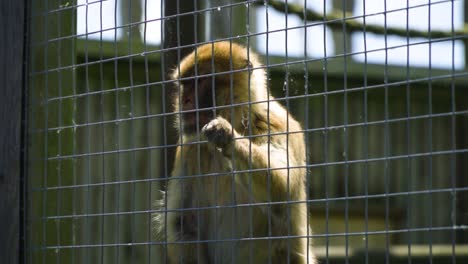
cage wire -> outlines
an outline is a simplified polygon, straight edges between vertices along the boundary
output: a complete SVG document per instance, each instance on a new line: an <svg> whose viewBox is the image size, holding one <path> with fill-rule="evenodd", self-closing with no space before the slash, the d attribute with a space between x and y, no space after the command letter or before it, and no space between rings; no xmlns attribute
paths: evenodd
<svg viewBox="0 0 468 264"><path fill-rule="evenodd" d="M198 45L228 41L243 45L260 56L268 78L269 92L302 126L307 161L306 200L281 202L285 205L294 202L307 204L308 242L321 263L468 263L468 158L468 135L467 6L466 1L323 1L289 0L241 1L87 0L69 1L37 0L29 2L29 26L28 135L26 191L25 250L24 263L167 263L170 244L194 243L200 245L231 242L238 247L257 239L273 242L277 238L270 232L258 237L253 229L242 237L208 240L201 234L194 240L187 241L182 237L177 242L155 238L155 229L167 230L165 226L154 226L153 216L157 213L168 216L168 207L156 208L155 201L162 199L174 167L175 150L184 143L178 142L174 119L181 113L173 112L174 81L167 76ZM269 254L251 247L246 259L236 256L234 250L225 256L217 252L207 263L252 262L256 254ZM250 209L243 217L251 223L259 205L272 206L272 202L250 201L233 207ZM190 208L193 212L211 211L220 214L233 206L214 203L209 206ZM181 156L189 163L211 162L199 153L194 156ZM201 173L179 177L202 179L211 175ZM237 88L230 78L230 96L234 96ZM201 139L189 144L202 145L207 141ZM233 233L237 224L233 220L231 230L220 230ZM264 223L271 228L272 215Z"/></svg>

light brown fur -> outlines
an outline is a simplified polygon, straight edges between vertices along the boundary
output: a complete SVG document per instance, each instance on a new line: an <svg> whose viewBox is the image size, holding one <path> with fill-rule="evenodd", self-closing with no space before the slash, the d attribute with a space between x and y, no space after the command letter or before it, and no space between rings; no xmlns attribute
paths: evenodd
<svg viewBox="0 0 468 264"><path fill-rule="evenodd" d="M179 131L179 139L173 171L168 181L166 196L159 204L161 212L155 215L158 238L167 243L168 258L170 263L242 263L250 261L256 263L317 263L307 238L312 233L307 225L307 214L305 184L306 171L304 142L301 125L272 97L268 96L265 73L255 54L237 44L226 42L220 42L201 46L184 58L171 77L177 82L178 92L173 97L174 111L180 113L175 125ZM186 107L183 103L196 104L187 96L193 93L199 103L214 92L215 104L200 112L200 107ZM196 117L183 114L193 111L199 112L195 122L191 122ZM201 103L208 105L211 101Z"/></svg>

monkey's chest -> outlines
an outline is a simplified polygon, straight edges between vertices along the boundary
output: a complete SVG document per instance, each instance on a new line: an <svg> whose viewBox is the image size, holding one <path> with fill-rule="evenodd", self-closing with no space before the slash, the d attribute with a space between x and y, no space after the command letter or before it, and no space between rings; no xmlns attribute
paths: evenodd
<svg viewBox="0 0 468 264"><path fill-rule="evenodd" d="M182 218L185 224L176 228L184 233L183 237L187 239L191 236L194 240L200 235L201 239L212 240L245 238L252 235L261 237L267 235L266 224L258 219L264 219L265 208L261 205L256 205L256 202L250 194L251 192L239 183L239 178L251 176L244 170L236 171L232 170L232 159L224 157L220 151L209 146L192 146L183 164L184 170L182 176L189 176L178 181L183 199L183 208L193 208L193 210L185 210ZM226 254L232 249L232 244L229 248L225 242Z"/></svg>
<svg viewBox="0 0 468 264"><path fill-rule="evenodd" d="M231 204L232 205L237 203L236 186L236 182L235 180L236 174L232 169L232 161L224 156L221 151L207 144L193 147L187 152L187 157L184 162L184 170L183 175L195 177L189 177L192 195L201 206L211 206ZM217 204L213 204L215 200Z"/></svg>

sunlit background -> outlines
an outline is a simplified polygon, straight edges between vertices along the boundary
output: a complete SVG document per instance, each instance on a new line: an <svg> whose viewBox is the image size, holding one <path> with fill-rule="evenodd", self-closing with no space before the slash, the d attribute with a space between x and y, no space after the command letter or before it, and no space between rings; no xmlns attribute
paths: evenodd
<svg viewBox="0 0 468 264"><path fill-rule="evenodd" d="M383 33L390 28L423 32L462 30L468 21L466 1L385 0L287 0L289 4L305 5L319 16L325 14L324 20L302 20L299 15L277 11L271 1L266 6L262 1L206 0L81 0L75 1L31 0L30 69L28 77L28 155L27 182L28 208L25 231L29 229L27 251L29 259L46 263L154 263L163 256L163 245L154 238L152 215L155 211L154 201L160 198L172 168L177 137L170 95L174 87L167 75L184 54L200 43L227 40L247 45L260 54L268 77L269 91L303 125L308 169L308 201L313 244L321 263L365 263L364 256L373 263L468 263L468 236L466 231L468 196L467 160L468 146L468 88L466 32L435 38L416 38ZM377 26L373 33L343 28L353 22ZM161 18L164 9L170 15Z"/></svg>
<svg viewBox="0 0 468 264"><path fill-rule="evenodd" d="M450 68L461 69L465 67L463 42L448 40L428 43L428 39L420 38L409 38L397 36L384 36L371 33L352 33L351 47L347 47L348 52L355 54L353 58L357 61L370 63L421 67ZM273 56L308 57L320 58L335 55L336 47L330 30L321 23L306 23L295 15L286 15L271 8L258 8L256 11L255 32L270 32L259 36L256 49L262 53ZM366 24L426 31L431 30L455 30L463 28L463 1L455 1L452 9L452 1L404 0L366 0L356 1L352 9L352 19L364 23L364 14ZM100 1L78 0L78 14L77 33L84 38L107 41L118 41L127 30L122 24L122 19L117 14L123 13L119 5L115 6L115 0ZM146 39L146 44L159 45L161 40L161 0L141 0L143 9L141 21L147 21L139 25L141 37ZM323 13L332 10L332 1L314 1L290 0L289 3L307 4L307 8Z"/></svg>

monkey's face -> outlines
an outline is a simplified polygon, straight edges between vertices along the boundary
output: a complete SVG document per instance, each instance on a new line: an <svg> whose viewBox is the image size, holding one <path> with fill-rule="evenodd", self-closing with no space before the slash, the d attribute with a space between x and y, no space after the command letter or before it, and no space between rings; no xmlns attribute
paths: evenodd
<svg viewBox="0 0 468 264"><path fill-rule="evenodd" d="M244 116L244 112L240 103L244 103L248 101L255 101L259 98L265 100L267 96L258 96L259 92L263 93L263 84L261 89L254 89L251 93L250 84L251 69L253 65L248 56L248 50L239 45L223 42L218 44L207 44L200 47L195 51L185 57L171 75L171 78L175 81L179 80L177 88L178 93L173 96L174 110L180 113L176 121L181 133L188 133L192 134L200 132L204 125L219 116L229 121L234 127L241 127ZM250 59L257 60L253 54Z"/></svg>
<svg viewBox="0 0 468 264"><path fill-rule="evenodd" d="M189 80L182 82L180 93L180 106L182 111L181 120L185 133L195 133L201 130L201 128L211 120L215 118L213 107L214 105L214 99L212 83L212 77L204 77Z"/></svg>

